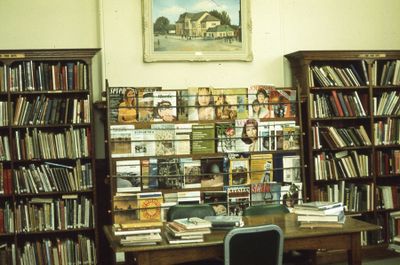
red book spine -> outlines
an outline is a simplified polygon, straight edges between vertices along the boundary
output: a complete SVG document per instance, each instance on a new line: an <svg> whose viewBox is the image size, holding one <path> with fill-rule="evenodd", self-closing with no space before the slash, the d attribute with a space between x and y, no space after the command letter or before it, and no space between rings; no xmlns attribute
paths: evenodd
<svg viewBox="0 0 400 265"><path fill-rule="evenodd" d="M344 113L338 98L337 94L335 90L332 90L331 92L334 99L337 110L338 110L339 116L343 117L344 115Z"/></svg>
<svg viewBox="0 0 400 265"><path fill-rule="evenodd" d="M2 209L0 209L0 234L1 234L5 232L4 225L4 210Z"/></svg>

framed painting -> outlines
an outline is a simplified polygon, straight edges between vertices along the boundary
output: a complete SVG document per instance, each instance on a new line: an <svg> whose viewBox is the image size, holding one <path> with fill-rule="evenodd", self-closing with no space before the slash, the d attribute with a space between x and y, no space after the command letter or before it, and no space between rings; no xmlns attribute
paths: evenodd
<svg viewBox="0 0 400 265"><path fill-rule="evenodd" d="M170 61L252 61L251 38L250 0L142 0L144 45L144 62Z"/></svg>

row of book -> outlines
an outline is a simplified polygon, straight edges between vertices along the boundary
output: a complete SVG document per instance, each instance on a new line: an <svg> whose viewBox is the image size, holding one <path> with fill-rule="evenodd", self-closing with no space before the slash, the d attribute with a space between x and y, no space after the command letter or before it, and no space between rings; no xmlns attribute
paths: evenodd
<svg viewBox="0 0 400 265"><path fill-rule="evenodd" d="M400 85L400 60L392 60L390 61L383 61L379 66L377 60L373 63L371 71L372 75L372 84L375 85L385 86L392 85ZM380 78L378 78L378 70L380 73Z"/></svg>
<svg viewBox="0 0 400 265"><path fill-rule="evenodd" d="M383 185L377 187L377 208L380 209L396 209L400 207L400 186L383 186Z"/></svg>
<svg viewBox="0 0 400 265"><path fill-rule="evenodd" d="M3 163L0 162L0 195L12 195L13 191L13 186L12 173L11 169L3 167Z"/></svg>
<svg viewBox="0 0 400 265"><path fill-rule="evenodd" d="M374 123L374 127L373 127L375 139L374 140L375 145L383 145L400 144L400 118L392 119L393 118L389 118L385 121L379 121Z"/></svg>
<svg viewBox="0 0 400 265"><path fill-rule="evenodd" d="M45 159L72 159L90 157L90 128L75 128L70 127L69 129L64 129L57 132L53 132L36 128L30 129L25 127L25 133L17 129L14 133L14 141L15 159L20 160Z"/></svg>
<svg viewBox="0 0 400 265"><path fill-rule="evenodd" d="M91 164L89 162L82 165L80 160L76 160L76 166L71 166L46 162L46 164L36 165L31 163L28 167L20 166L13 170L14 184L14 189L16 194L23 194L27 193L29 194L36 193L34 194L45 192L68 192L89 190L93 188ZM0 183L2 178L0 173ZM9 170L4 171L8 172Z"/></svg>
<svg viewBox="0 0 400 265"><path fill-rule="evenodd" d="M114 223L113 228L113 232L115 236L119 239L119 243L124 246L155 245L162 241L161 232L161 228L164 224L160 221L141 221L139 222L131 220L129 223Z"/></svg>
<svg viewBox="0 0 400 265"><path fill-rule="evenodd" d="M79 197L76 195L63 195L62 199L52 198L32 198L26 201L22 201L17 204L15 214L15 231L20 232L25 232L48 231L85 228L90 228L95 226L94 210L92 200L83 196Z"/></svg>
<svg viewBox="0 0 400 265"><path fill-rule="evenodd" d="M400 115L400 92L393 91L389 93L387 92L383 92L382 94L379 98L377 97L373 97L373 111L374 115Z"/></svg>
<svg viewBox="0 0 400 265"><path fill-rule="evenodd" d="M334 149L346 147L365 146L371 146L372 144L370 139L363 125L356 127L351 126L343 128L336 128L332 126L321 126L317 125L312 127L313 145L313 149L319 149L323 147L328 147ZM324 145L320 144L324 142ZM323 140L322 142L321 137Z"/></svg>
<svg viewBox="0 0 400 265"><path fill-rule="evenodd" d="M323 94L310 94L310 102L311 118L318 118L341 117L365 117L367 114L364 108L357 91L350 92L345 94L342 92L337 92L333 89L330 94L325 93Z"/></svg>
<svg viewBox="0 0 400 265"><path fill-rule="evenodd" d="M342 202L348 212L357 212L372 211L374 208L374 193L375 195L374 183L366 184L360 184L350 183L343 181L339 181L338 183L330 184L326 185L325 187L321 186L314 190L314 198L319 201Z"/></svg>
<svg viewBox="0 0 400 265"><path fill-rule="evenodd" d="M90 101L87 95L87 99L69 98L52 98L42 95L41 95L32 100L24 96L19 96L15 104L12 122L13 125L29 125L66 124L89 123L91 119L90 112ZM9 125L6 122L5 125Z"/></svg>
<svg viewBox="0 0 400 265"><path fill-rule="evenodd" d="M6 135L0 135L0 161L7 161L11 160L10 150L9 141L9 137Z"/></svg>
<svg viewBox="0 0 400 265"><path fill-rule="evenodd" d="M63 63L59 62L55 63L47 62L23 61L12 64L11 66L5 65L0 65L0 91L3 92L13 91L11 92L34 91L56 91L60 90L64 91L71 90L88 90L88 81L87 65L79 61L73 62L67 62Z"/></svg>
<svg viewBox="0 0 400 265"><path fill-rule="evenodd" d="M380 151L382 150L377 150L375 154L375 174L379 176L380 175L395 175L400 174L400 150L388 150Z"/></svg>
<svg viewBox="0 0 400 265"><path fill-rule="evenodd" d="M147 160L115 160L115 166L114 177L116 182L117 192L135 192L145 189L197 188L204 187L220 187L224 185L240 185L253 183L272 182L301 182L300 177L301 175L300 156L296 154L258 154L244 155L236 154L236 156L225 156L219 157L198 159L190 158L181 158L159 159L151 158Z"/></svg>
<svg viewBox="0 0 400 265"><path fill-rule="evenodd" d="M40 241L28 242L25 243L21 250L17 250L16 261L17 259L18 263L10 263L10 264L31 265L33 261L37 261L33 264L44 265L73 264L81 265L85 264L92 265L98 264L96 256L96 246L94 241L86 236L78 235L77 239L55 239L57 240L44 239Z"/></svg>
<svg viewBox="0 0 400 265"><path fill-rule="evenodd" d="M351 178L370 177L370 166L369 159L368 155L360 154L357 151L353 150L351 151L344 151L333 153L327 153L323 152L314 156L315 180L337 180Z"/></svg>
<svg viewBox="0 0 400 265"><path fill-rule="evenodd" d="M310 85L312 88L316 85L324 87L335 87L333 86L349 87L362 86L367 85L368 79L366 64L364 60L360 61L361 65L356 67L355 65L351 63L347 66L337 66L323 65L319 66L315 65L310 67L310 72L312 77L314 77L310 79L311 84ZM359 74L359 70L362 66L362 75Z"/></svg>
<svg viewBox="0 0 400 265"><path fill-rule="evenodd" d="M156 122L161 121L165 122L180 121L217 120L229 120L251 118L267 119L268 118L292 118L296 116L296 91L291 89L278 89L270 85L256 85L246 88L223 88L201 87L193 87L183 90L169 90L158 87L108 87L109 111L110 123L117 122L131 123L138 122ZM130 117L123 116L129 110ZM129 92L129 98L125 97Z"/></svg>
<svg viewBox="0 0 400 265"><path fill-rule="evenodd" d="M14 217L13 206L9 204L11 203L9 201L5 201L4 204L1 205L0 210L0 234L8 233L12 233L15 231L14 226Z"/></svg>
<svg viewBox="0 0 400 265"><path fill-rule="evenodd" d="M147 129L141 129L137 128L133 125L110 125L111 145L111 156L115 158L122 157L137 157L160 156L195 154L214 154L216 151L222 153L248 152L259 151L284 150L299 150L300 134L299 127L292 122L259 122L256 120L236 120L236 123L198 124L152 124L151 128ZM246 133L247 124L251 124L255 131L249 137Z"/></svg>
<svg viewBox="0 0 400 265"><path fill-rule="evenodd" d="M314 228L321 227L325 228L338 227L342 227L344 224L346 217L345 217L343 204L344 203L340 202L314 201L301 204L294 205L293 212L297 215L297 219L299 223L299 228Z"/></svg>
<svg viewBox="0 0 400 265"><path fill-rule="evenodd" d="M0 126L8 126L9 124L9 112L8 103L5 101L0 101Z"/></svg>
<svg viewBox="0 0 400 265"><path fill-rule="evenodd" d="M295 183L284 185L280 183L260 183L256 184L231 186L226 186L221 190L209 190L195 191L197 190L174 192L151 192L129 193L118 193L113 197L114 223L127 223L133 220L151 220L156 219L165 221L166 213L171 206L178 204L196 204L203 203L211 205L218 216L241 216L244 209L252 205L267 204L283 204L290 206L294 203L301 202L303 198L302 195L302 183Z"/></svg>

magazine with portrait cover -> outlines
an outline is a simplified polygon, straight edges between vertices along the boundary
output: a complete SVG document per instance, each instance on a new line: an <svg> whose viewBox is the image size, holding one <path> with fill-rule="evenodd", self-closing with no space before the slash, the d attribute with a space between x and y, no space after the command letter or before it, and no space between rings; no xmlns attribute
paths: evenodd
<svg viewBox="0 0 400 265"><path fill-rule="evenodd" d="M123 111L131 110L132 108L132 112L136 113L135 119L131 122L137 121L137 91L136 88L130 87L109 87L108 90L108 100L109 116L109 120L110 124L119 122L118 117L120 112ZM126 92L127 89L133 90L132 91L134 95L132 99L133 99L133 107L129 107L124 105L124 99Z"/></svg>
<svg viewBox="0 0 400 265"><path fill-rule="evenodd" d="M141 122L150 122L154 120L154 106L153 108L154 102L154 92L157 91L161 90L161 87L139 87L137 88L138 100L138 121Z"/></svg>
<svg viewBox="0 0 400 265"><path fill-rule="evenodd" d="M213 91L215 110L215 120L231 120L239 118L239 119L243 119L248 117L247 104L247 88L215 88Z"/></svg>
<svg viewBox="0 0 400 265"><path fill-rule="evenodd" d="M153 97L154 117L154 121L170 122L178 120L177 119L177 102L176 91L171 91L163 90L161 91L156 91L153 93L154 99Z"/></svg>

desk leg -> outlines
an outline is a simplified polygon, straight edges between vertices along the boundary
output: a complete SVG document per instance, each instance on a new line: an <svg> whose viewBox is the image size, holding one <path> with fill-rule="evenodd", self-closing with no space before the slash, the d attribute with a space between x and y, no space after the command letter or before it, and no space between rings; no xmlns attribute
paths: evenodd
<svg viewBox="0 0 400 265"><path fill-rule="evenodd" d="M352 249L348 250L348 264L353 265L361 265L361 244L360 233L355 233L351 234L351 248Z"/></svg>

